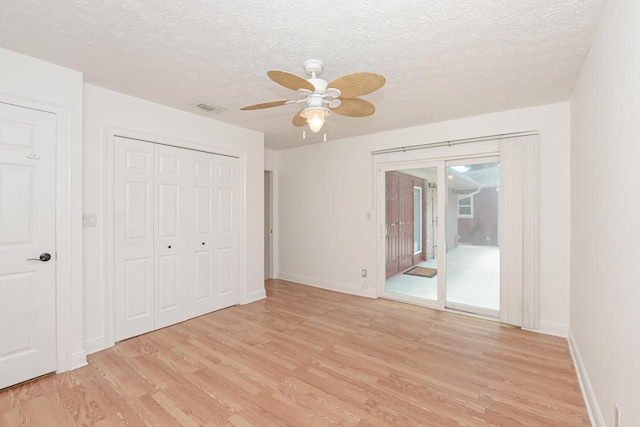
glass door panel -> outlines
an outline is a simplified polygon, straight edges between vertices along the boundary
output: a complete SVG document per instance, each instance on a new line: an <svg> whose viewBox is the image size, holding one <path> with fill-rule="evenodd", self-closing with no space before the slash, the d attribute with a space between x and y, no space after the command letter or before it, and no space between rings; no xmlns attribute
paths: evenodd
<svg viewBox="0 0 640 427"><path fill-rule="evenodd" d="M446 244L445 307L492 317L498 317L500 298L500 258L499 235L499 211L500 167L496 157L477 161L455 162L447 162L446 173Z"/></svg>
<svg viewBox="0 0 640 427"><path fill-rule="evenodd" d="M388 296L419 303L438 300L437 254L438 250L437 239L437 195L438 167L425 167L424 168L390 171L385 173L385 245L386 278L384 291Z"/></svg>

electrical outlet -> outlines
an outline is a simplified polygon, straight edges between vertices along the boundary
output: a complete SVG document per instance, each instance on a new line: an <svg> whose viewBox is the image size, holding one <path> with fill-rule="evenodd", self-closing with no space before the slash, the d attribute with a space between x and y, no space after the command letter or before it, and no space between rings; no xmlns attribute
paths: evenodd
<svg viewBox="0 0 640 427"><path fill-rule="evenodd" d="M620 421L621 415L620 410L617 404L615 406L615 416L614 427L620 427Z"/></svg>
<svg viewBox="0 0 640 427"><path fill-rule="evenodd" d="M361 272L361 277L366 278L367 276L367 269L362 269Z"/></svg>

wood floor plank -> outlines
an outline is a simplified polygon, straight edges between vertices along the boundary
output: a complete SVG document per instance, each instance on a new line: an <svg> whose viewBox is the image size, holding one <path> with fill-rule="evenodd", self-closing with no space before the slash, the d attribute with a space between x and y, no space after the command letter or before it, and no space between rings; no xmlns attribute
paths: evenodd
<svg viewBox="0 0 640 427"><path fill-rule="evenodd" d="M588 426L589 422L566 339L543 335L489 321L381 299L372 299L337 293L283 281L266 281L267 299L246 305L228 308L125 341L88 357L88 366L70 372L44 377L0 392L0 425L13 427L66 426L128 427L233 425L237 427L302 426Z"/></svg>

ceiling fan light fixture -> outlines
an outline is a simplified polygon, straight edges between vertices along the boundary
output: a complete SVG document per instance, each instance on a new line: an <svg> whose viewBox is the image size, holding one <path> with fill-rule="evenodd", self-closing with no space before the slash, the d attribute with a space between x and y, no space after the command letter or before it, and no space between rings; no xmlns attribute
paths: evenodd
<svg viewBox="0 0 640 427"><path fill-rule="evenodd" d="M331 113L330 109L323 107L308 107L301 111L300 115L305 118L310 129L315 133L316 133L321 129L327 118Z"/></svg>

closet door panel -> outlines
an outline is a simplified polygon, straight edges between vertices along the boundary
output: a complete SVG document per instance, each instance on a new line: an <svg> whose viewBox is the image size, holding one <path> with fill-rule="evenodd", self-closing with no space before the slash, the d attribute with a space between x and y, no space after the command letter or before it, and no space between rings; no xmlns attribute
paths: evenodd
<svg viewBox="0 0 640 427"><path fill-rule="evenodd" d="M191 277L190 282L193 289L193 295L190 302L189 311L189 317L195 317L213 311L215 306L213 283L215 282L214 273L216 269L214 257L214 206L213 177L215 156L208 153L192 152L193 170L192 182L193 204L189 224L191 228L190 233L190 249L191 253L190 260L192 264L190 268Z"/></svg>
<svg viewBox="0 0 640 427"><path fill-rule="evenodd" d="M194 278L195 304L206 304L207 301L212 299L211 286L210 288L212 270L211 272L211 251L207 250L199 250L194 252L193 256L194 258Z"/></svg>
<svg viewBox="0 0 640 427"><path fill-rule="evenodd" d="M187 241L187 215L189 172L188 152L178 148L160 145L155 145L155 191L154 195L155 213L155 283L154 291L155 313L155 328L161 328L185 320L187 315L187 258L188 254Z"/></svg>
<svg viewBox="0 0 640 427"><path fill-rule="evenodd" d="M172 184L159 184L157 189L158 197L158 233L157 237L160 239L178 239L180 236L180 227L179 222L181 218L179 210L180 186Z"/></svg>
<svg viewBox="0 0 640 427"><path fill-rule="evenodd" d="M165 312L173 310L179 310L180 302L179 294L181 285L184 281L179 277L183 269L180 268L180 255L166 255L158 257L157 261L158 263L157 269L158 273L157 280L157 305L156 310L159 312Z"/></svg>
<svg viewBox="0 0 640 427"><path fill-rule="evenodd" d="M233 268L235 263L233 261L233 248L222 248L217 250L217 265L219 266L217 275L218 291L218 296L221 297L232 294L234 290L233 286L234 284L234 272Z"/></svg>
<svg viewBox="0 0 640 427"><path fill-rule="evenodd" d="M202 171L206 170L208 174L200 176L201 180L194 188L194 192L196 199L193 214L195 228L194 241L193 247L195 264L194 268L195 278L195 303L200 306L200 309L195 311L199 314L209 312L213 295L211 287L213 268L212 239L212 210L213 204L210 178L211 160L206 161L197 161L201 165ZM205 170L201 163L207 163L209 166Z"/></svg>
<svg viewBox="0 0 640 427"><path fill-rule="evenodd" d="M128 259L123 261L124 269L124 278L123 282L124 292L124 321L131 322L140 319L149 318L153 319L152 306L149 300L151 295L149 286L152 282L152 278L149 273L153 271L148 259L144 258L139 259Z"/></svg>
<svg viewBox="0 0 640 427"><path fill-rule="evenodd" d="M117 137L114 142L114 295L116 300L115 307L115 338L119 341L152 330L154 326L154 313L153 290L154 275L153 178L153 145Z"/></svg>
<svg viewBox="0 0 640 427"><path fill-rule="evenodd" d="M238 300L237 290L238 286L238 206L239 200L238 189L239 185L238 178L238 159L216 155L214 171L214 187L216 204L214 214L216 227L215 229L216 273L214 290L215 294L215 310L237 304Z"/></svg>

